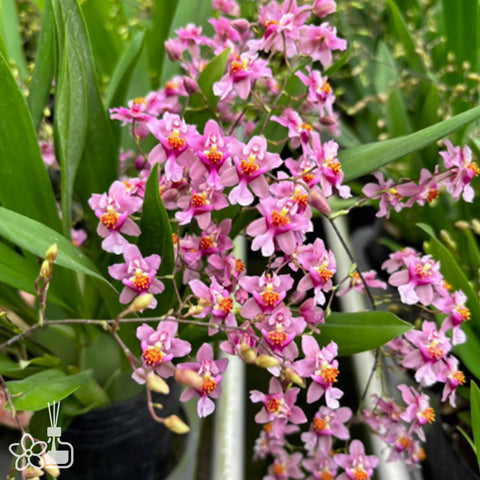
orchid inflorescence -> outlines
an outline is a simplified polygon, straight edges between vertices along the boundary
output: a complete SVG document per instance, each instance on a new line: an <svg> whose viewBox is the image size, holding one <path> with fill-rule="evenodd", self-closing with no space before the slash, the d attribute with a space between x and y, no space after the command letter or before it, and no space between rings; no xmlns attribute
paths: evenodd
<svg viewBox="0 0 480 480"><path fill-rule="evenodd" d="M332 64L334 52L346 50L346 43L323 18L336 10L334 0L259 2L256 19L241 18L239 5L233 0L212 0L216 16L210 20L214 35L208 37L193 23L177 30L165 46L169 59L179 63L184 75L173 78L162 88L110 111L111 118L128 125L138 151L122 153L123 176L105 193L92 194L89 204L99 221L97 231L105 251L124 258L108 268L110 276L124 285L118 301L128 303L142 294L153 294L146 308L154 309L168 281L175 283L178 305L165 314L155 328L145 323L136 330L142 349L141 366L134 366L133 380L144 384L152 372L164 379L174 376L187 385L179 400L198 398L198 416L203 417L213 413L228 360L218 357L210 343L219 339L221 351L267 369L271 376L267 391L250 391L251 402L262 404L254 420L263 426L255 447L254 458L272 458L267 480L293 478L367 480L378 463L378 458L366 454L362 441L350 438L349 427L354 420L362 421L391 446L390 460L400 459L413 466L425 457L420 442L425 440L424 425L434 420L434 413L424 389L438 382L444 385L442 400L455 405L456 387L465 381L451 347L466 341L461 326L470 316L462 290L451 292L442 275L438 260L408 247L392 254L383 264L390 285L398 289L401 303L444 315L441 325L429 320L384 345L382 352L413 372L417 387L401 384L396 395L375 396L372 409L359 409L356 415L340 402L344 391L334 386L340 373L337 343L322 344L321 329L328 316L333 295L344 295L351 289L387 288L374 271L355 271L335 286L336 258L321 238L309 241L316 215L330 215L329 197L337 195L346 200L352 196L336 153L339 147L334 138L338 128L334 92L324 71ZM469 181L479 173L468 147L456 147L446 141L446 151L440 153L445 169L421 170L418 182L408 179L395 182L375 172L376 182L367 183L363 189L364 199L381 200L377 216L433 201L442 188L456 200L472 201L474 193ZM162 260L158 254L143 255L135 240L142 232L137 221L142 210L146 180L157 173L160 198L171 219L175 267L169 278L157 275ZM216 107L204 97L209 118L195 123L195 108L189 109L189 98L199 92L199 78L209 61L222 55L228 49L224 73L212 86ZM250 240L250 249L261 254L265 262L262 274L250 275L245 260L234 253L234 238L240 231ZM208 337L196 351L178 326L188 320L196 320L196 328L204 328ZM278 153L278 142L266 133L285 130L290 148ZM286 440L300 429L300 424L307 427L300 437L303 443L301 453ZM310 420L299 405L304 391L306 403L319 406ZM145 153L141 143L151 134L157 145ZM184 358L194 353L196 361Z"/></svg>

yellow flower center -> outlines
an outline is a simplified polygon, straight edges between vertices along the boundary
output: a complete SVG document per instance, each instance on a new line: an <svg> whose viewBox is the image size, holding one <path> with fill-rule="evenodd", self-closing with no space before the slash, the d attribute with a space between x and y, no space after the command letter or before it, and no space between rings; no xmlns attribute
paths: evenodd
<svg viewBox="0 0 480 480"><path fill-rule="evenodd" d="M174 129L171 135L166 138L167 142L169 146L172 150L179 150L185 146L185 139L179 136L179 132L178 129Z"/></svg>
<svg viewBox="0 0 480 480"><path fill-rule="evenodd" d="M266 409L270 412L274 413L278 411L280 407L280 403L281 404L279 400L275 398L270 398L266 403Z"/></svg>
<svg viewBox="0 0 480 480"><path fill-rule="evenodd" d="M100 219L101 223L105 225L106 228L111 229L115 229L116 225L117 225L118 219L119 214L116 213L111 206L107 206L107 212L101 215Z"/></svg>
<svg viewBox="0 0 480 480"><path fill-rule="evenodd" d="M200 389L202 393L202 395L207 395L211 393L216 387L216 383L210 376L208 373L204 375Z"/></svg>
<svg viewBox="0 0 480 480"><path fill-rule="evenodd" d="M200 194L196 193L191 196L191 202L193 207L196 208L203 206L207 204L206 196L204 193Z"/></svg>
<svg viewBox="0 0 480 480"><path fill-rule="evenodd" d="M153 367L158 366L161 362L163 357L163 353L160 350L160 349L154 346L148 346L142 354L142 357L146 365Z"/></svg>
<svg viewBox="0 0 480 480"><path fill-rule="evenodd" d="M246 159L242 159L240 162L240 167L242 171L245 175L249 176L256 172L259 167L258 166L255 159L255 156L251 155Z"/></svg>
<svg viewBox="0 0 480 480"><path fill-rule="evenodd" d="M286 225L291 221L289 219L284 213L280 213L274 210L270 213L272 223L276 228L282 227Z"/></svg>
<svg viewBox="0 0 480 480"><path fill-rule="evenodd" d="M147 290L150 285L151 281L149 276L142 271L141 269L137 269L134 276L131 277L130 280L137 291L142 291Z"/></svg>

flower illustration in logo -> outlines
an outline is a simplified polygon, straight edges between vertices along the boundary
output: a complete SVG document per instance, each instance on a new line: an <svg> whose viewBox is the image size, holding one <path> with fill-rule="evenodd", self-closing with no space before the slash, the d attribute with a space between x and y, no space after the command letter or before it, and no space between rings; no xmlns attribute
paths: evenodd
<svg viewBox="0 0 480 480"><path fill-rule="evenodd" d="M34 439L29 433L24 433L19 443L14 443L9 446L10 452L16 457L15 466L16 470L21 471L28 467L35 467L42 464L42 455L46 452L47 446L46 442ZM17 451L19 446L21 449L20 453Z"/></svg>

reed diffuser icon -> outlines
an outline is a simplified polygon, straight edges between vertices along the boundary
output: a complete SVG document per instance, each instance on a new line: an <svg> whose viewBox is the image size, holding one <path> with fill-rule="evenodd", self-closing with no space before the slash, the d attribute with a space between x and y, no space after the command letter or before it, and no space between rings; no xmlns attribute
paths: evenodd
<svg viewBox="0 0 480 480"><path fill-rule="evenodd" d="M50 423L51 426L47 428L48 444L51 442L50 450L47 451L48 456L46 458L46 462L44 466L49 467L48 459L49 457L56 463L51 465L52 467L56 465L60 469L64 469L69 468L73 464L74 456L73 446L67 442L63 442L60 440L61 434L61 428L57 426L60 407L60 403L54 402L52 405L48 404L48 408Z"/></svg>

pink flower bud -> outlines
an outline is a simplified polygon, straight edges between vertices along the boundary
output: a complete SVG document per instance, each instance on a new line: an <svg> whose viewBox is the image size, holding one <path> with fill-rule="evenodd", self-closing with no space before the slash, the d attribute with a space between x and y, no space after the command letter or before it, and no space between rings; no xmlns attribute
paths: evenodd
<svg viewBox="0 0 480 480"><path fill-rule="evenodd" d="M164 43L164 47L168 57L173 63L182 59L182 51L178 43L171 39L169 40L168 40Z"/></svg>
<svg viewBox="0 0 480 480"><path fill-rule="evenodd" d="M315 0L312 10L313 14L318 17L322 18L336 11L336 4L334 0Z"/></svg>
<svg viewBox="0 0 480 480"><path fill-rule="evenodd" d="M314 190L310 192L308 200L309 205L314 208L321 213L328 216L331 212L329 205L326 199L323 194Z"/></svg>
<svg viewBox="0 0 480 480"><path fill-rule="evenodd" d="M240 35L243 35L249 31L250 25L248 21L244 19L235 19L237 20L233 20L230 24Z"/></svg>
<svg viewBox="0 0 480 480"><path fill-rule="evenodd" d="M187 93L191 94L195 93L198 89L198 85L196 81L188 76L184 76L183 78L183 82L185 89Z"/></svg>

